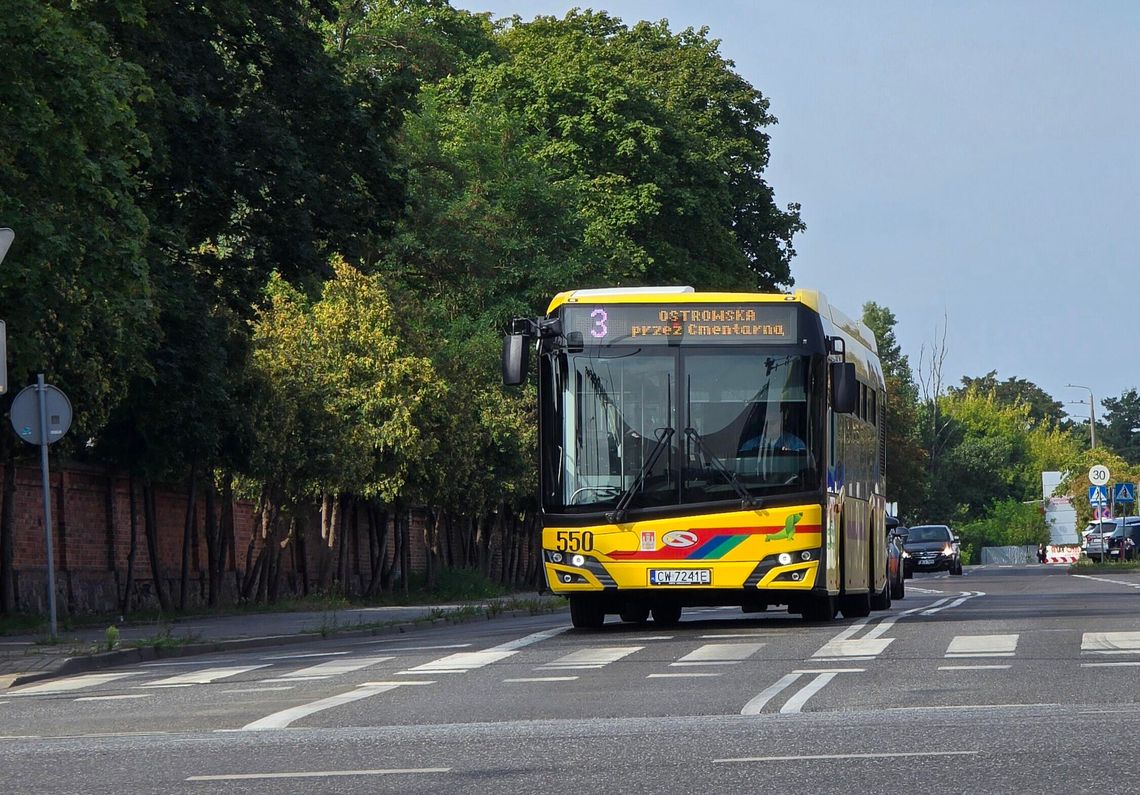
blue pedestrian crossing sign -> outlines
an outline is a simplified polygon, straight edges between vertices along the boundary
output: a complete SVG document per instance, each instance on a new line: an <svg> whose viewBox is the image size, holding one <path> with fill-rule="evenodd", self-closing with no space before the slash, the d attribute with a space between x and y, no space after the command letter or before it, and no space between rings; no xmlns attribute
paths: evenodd
<svg viewBox="0 0 1140 795"><path fill-rule="evenodd" d="M1107 487L1103 485L1090 485L1088 488L1088 499L1091 507L1103 507L1108 504Z"/></svg>
<svg viewBox="0 0 1140 795"><path fill-rule="evenodd" d="M1118 483L1114 485L1113 500L1117 503L1133 503L1135 500L1135 487L1133 483Z"/></svg>

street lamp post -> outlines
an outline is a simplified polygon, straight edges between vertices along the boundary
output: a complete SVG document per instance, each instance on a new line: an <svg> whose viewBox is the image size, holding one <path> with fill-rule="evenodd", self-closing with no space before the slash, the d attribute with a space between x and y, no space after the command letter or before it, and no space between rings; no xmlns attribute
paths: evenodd
<svg viewBox="0 0 1140 795"><path fill-rule="evenodd" d="M1090 396L1089 402L1090 416L1090 431L1091 449L1096 449L1095 430L1095 402L1092 389L1088 386L1073 384L1066 384L1066 387L1073 388L1079 388L1087 390Z"/></svg>

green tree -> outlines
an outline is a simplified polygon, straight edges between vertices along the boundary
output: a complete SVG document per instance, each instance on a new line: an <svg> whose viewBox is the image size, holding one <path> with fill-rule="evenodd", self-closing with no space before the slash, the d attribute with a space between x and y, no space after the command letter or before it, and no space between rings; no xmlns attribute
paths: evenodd
<svg viewBox="0 0 1140 795"><path fill-rule="evenodd" d="M887 499L899 502L899 511L905 522L909 521L924 503L927 490L926 471L926 451L922 444L919 427L919 405L918 392L908 358L902 351L895 334L896 318L892 310L870 301L863 306L862 320L875 333L886 386L885 436L887 459Z"/></svg>
<svg viewBox="0 0 1140 795"><path fill-rule="evenodd" d="M1125 391L1119 398L1107 398L1102 401L1105 411L1102 417L1103 423L1098 422L1097 435L1098 442L1118 453L1124 460L1133 465L1140 464L1140 424L1140 393L1134 388Z"/></svg>
<svg viewBox="0 0 1140 795"><path fill-rule="evenodd" d="M997 370L992 370L980 378L965 377L961 379L962 387L951 387L948 391L953 394L962 395L971 389L975 389L982 394L992 393L999 403L1013 405L1020 402L1029 405L1029 417L1036 422L1049 422L1056 425L1064 424L1066 416L1062 403L1028 380L1011 376L1003 381L997 380Z"/></svg>
<svg viewBox="0 0 1140 795"><path fill-rule="evenodd" d="M103 28L85 24L67 9L37 0L9 0L0 16L0 225L13 227L18 235L0 271L0 300L7 325L9 374L12 385L28 384L39 371L67 392L75 409L75 423L66 443L81 446L101 427L109 411L122 397L126 380L146 369L145 354L155 337L150 267L145 255L150 231L138 198L146 182L139 170L150 154L150 141L140 129L134 108L150 96L141 72L112 51ZM0 456L7 465L0 533L0 612L15 609L12 573L16 442L10 433L1 435Z"/></svg>

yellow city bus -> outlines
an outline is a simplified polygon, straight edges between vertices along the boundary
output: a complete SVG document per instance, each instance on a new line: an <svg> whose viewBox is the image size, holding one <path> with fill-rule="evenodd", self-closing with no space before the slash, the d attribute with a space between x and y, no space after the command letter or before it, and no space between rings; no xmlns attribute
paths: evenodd
<svg viewBox="0 0 1140 795"><path fill-rule="evenodd" d="M833 308L819 291L799 290L789 294L703 293L685 287L574 290L556 295L543 318L516 320L503 348L503 383L516 386L525 380L532 347L538 358L540 500L544 570L550 590L569 597L573 626L595 629L612 613L629 622L677 623L685 606L738 604L748 613L782 605L816 622L890 607L885 520L883 432L884 382L872 331Z"/></svg>

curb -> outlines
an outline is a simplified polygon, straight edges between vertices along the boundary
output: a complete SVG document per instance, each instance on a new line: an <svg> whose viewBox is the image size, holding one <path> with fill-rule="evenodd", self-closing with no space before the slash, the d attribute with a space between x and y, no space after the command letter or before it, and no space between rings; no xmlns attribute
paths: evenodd
<svg viewBox="0 0 1140 795"><path fill-rule="evenodd" d="M490 615L443 617L402 622L395 624L359 629L334 630L326 633L312 632L211 641L167 647L159 646L148 646L67 658L55 670L13 675L6 682L0 676L0 693L5 689L72 674L83 673L120 665L151 661L157 659L185 657L222 652L340 639L392 634L404 634L417 629L446 624L464 624L482 620L489 621L501 618L526 617L559 612L568 609L560 605L544 610L512 610Z"/></svg>

